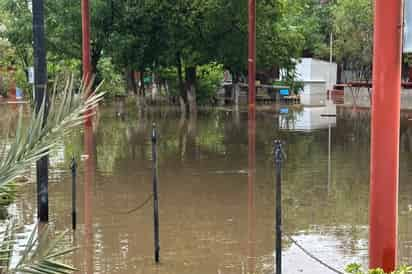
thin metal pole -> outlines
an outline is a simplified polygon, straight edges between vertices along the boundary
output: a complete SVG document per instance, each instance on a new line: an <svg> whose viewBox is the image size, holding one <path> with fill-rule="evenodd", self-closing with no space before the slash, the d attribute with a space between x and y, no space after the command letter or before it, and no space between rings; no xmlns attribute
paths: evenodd
<svg viewBox="0 0 412 274"><path fill-rule="evenodd" d="M72 226L73 230L76 230L77 217L76 202L76 186L77 168L77 164L74 157L73 156L71 164L72 178Z"/></svg>
<svg viewBox="0 0 412 274"><path fill-rule="evenodd" d="M249 57L248 58L248 79L249 95L248 97L249 109L255 109L256 95L255 96L256 88L256 0L249 0L248 5L249 17L248 32L249 30L248 53Z"/></svg>
<svg viewBox="0 0 412 274"><path fill-rule="evenodd" d="M370 211L369 222L370 227L369 240L370 268L376 268L381 267L387 273L395 270L397 259L398 203L399 157L400 119L401 58L402 38L402 6L403 0L375 0L373 77L373 85L371 139Z"/></svg>
<svg viewBox="0 0 412 274"><path fill-rule="evenodd" d="M275 160L276 182L276 274L282 274L282 189L281 185L282 173L282 164L283 158L282 145L281 141L276 140L274 143L275 151L274 156L275 154Z"/></svg>
<svg viewBox="0 0 412 274"><path fill-rule="evenodd" d="M47 85L47 71L46 56L45 41L44 18L44 7L43 0L33 0L32 6L33 14L33 30L34 62L35 100L36 112L39 112L44 101L45 103L45 113L46 113L44 122L45 124L48 110ZM48 222L49 217L48 200L48 156L45 156L36 162L38 206L38 218L40 222Z"/></svg>
<svg viewBox="0 0 412 274"><path fill-rule="evenodd" d="M154 201L153 205L154 211L154 247L155 263L159 263L160 258L159 227L159 223L158 200L158 171L157 169L158 165L157 160L157 133L156 126L157 125L153 124L152 133L152 150L153 172L153 197Z"/></svg>
<svg viewBox="0 0 412 274"><path fill-rule="evenodd" d="M82 22L82 63L83 75L83 79L88 85L92 75L91 62L90 39L90 15L89 0L81 0Z"/></svg>

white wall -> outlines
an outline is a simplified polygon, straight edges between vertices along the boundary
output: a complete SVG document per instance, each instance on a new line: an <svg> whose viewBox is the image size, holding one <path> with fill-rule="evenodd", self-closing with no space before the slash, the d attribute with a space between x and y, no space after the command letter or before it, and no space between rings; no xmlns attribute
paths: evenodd
<svg viewBox="0 0 412 274"><path fill-rule="evenodd" d="M332 89L334 84L336 84L337 76L337 64L311 58L302 58L296 67L297 80L304 82L304 90L301 94L301 103L304 105L324 105L326 100L326 94L328 89Z"/></svg>
<svg viewBox="0 0 412 274"><path fill-rule="evenodd" d="M311 63L312 59L308 58L304 58L300 60L300 61L296 66L296 73L299 81L310 81L311 79Z"/></svg>
<svg viewBox="0 0 412 274"><path fill-rule="evenodd" d="M320 82L324 81L326 84L326 88L329 89L333 88L333 85L336 84L337 76L337 64L311 58L302 58L296 67L296 72L298 80L305 82Z"/></svg>
<svg viewBox="0 0 412 274"><path fill-rule="evenodd" d="M411 53L412 53L412 0L405 0L405 17L404 36L404 52Z"/></svg>

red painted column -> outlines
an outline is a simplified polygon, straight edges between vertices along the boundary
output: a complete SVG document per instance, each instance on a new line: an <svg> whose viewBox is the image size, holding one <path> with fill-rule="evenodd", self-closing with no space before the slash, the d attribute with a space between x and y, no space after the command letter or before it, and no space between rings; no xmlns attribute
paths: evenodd
<svg viewBox="0 0 412 274"><path fill-rule="evenodd" d="M88 83L91 78L92 73L91 66L90 43L90 15L89 0L81 0L82 20L82 56L83 80L87 82Z"/></svg>
<svg viewBox="0 0 412 274"><path fill-rule="evenodd" d="M248 103L249 107L248 118L248 254L247 267L248 273L255 273L256 269L256 219L255 196L255 186L256 164L256 111L255 107L256 97L255 93L256 91L256 0L249 0L248 5L249 17L248 30L249 34L248 41L248 85L249 89L248 94Z"/></svg>
<svg viewBox="0 0 412 274"><path fill-rule="evenodd" d="M255 109L255 104L256 98L255 94L256 90L256 0L249 0L248 4L249 16L249 25L248 23L249 32L248 53L249 51L248 64L248 74L249 92L248 97L249 109Z"/></svg>
<svg viewBox="0 0 412 274"><path fill-rule="evenodd" d="M372 118L371 141L370 223L369 248L371 268L381 267L387 272L393 271L396 265L397 259L398 198L399 160L400 116L401 61L402 31L402 0L375 0L373 78Z"/></svg>

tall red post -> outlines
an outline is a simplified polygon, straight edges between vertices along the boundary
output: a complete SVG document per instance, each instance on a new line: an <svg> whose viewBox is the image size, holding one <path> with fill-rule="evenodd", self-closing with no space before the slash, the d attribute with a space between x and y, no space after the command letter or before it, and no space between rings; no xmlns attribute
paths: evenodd
<svg viewBox="0 0 412 274"><path fill-rule="evenodd" d="M256 153L255 149L256 121L255 97L256 85L256 0L249 0L248 5L249 18L248 29L249 34L248 41L248 85L249 89L248 94L248 103L249 107L248 118L248 182L248 253L248 273L252 273L255 272L256 264L256 230L255 225L256 220L255 211L255 187L256 161L255 157Z"/></svg>
<svg viewBox="0 0 412 274"><path fill-rule="evenodd" d="M87 84L91 78L92 72L91 68L90 39L90 15L89 0L81 0L82 20L82 63L83 75L83 79Z"/></svg>
<svg viewBox="0 0 412 274"><path fill-rule="evenodd" d="M249 97L248 95L249 110L255 109L255 105L256 97L255 93L256 91L256 0L249 0L248 4L249 16L249 22L248 26L249 30L248 55L249 55L248 60L248 73Z"/></svg>
<svg viewBox="0 0 412 274"><path fill-rule="evenodd" d="M400 115L401 62L402 34L402 5L403 0L375 0L373 79L372 116L371 143L370 220L369 251L371 268L381 267L387 272L393 271L396 266L397 256L398 201L399 159Z"/></svg>

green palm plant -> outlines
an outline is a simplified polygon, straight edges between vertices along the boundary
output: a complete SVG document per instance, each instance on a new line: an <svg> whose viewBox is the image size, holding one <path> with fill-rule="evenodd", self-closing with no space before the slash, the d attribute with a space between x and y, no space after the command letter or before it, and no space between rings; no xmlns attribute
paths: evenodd
<svg viewBox="0 0 412 274"><path fill-rule="evenodd" d="M93 92L86 99L85 95L90 93L91 85L81 85L77 94L74 88L74 80L71 76L67 81L61 94L57 93L57 81L56 81L49 104L45 99L37 112L33 112L31 120L27 130L23 130L22 121L22 117L19 120L15 139L7 154L0 163L0 187L11 182L26 172L28 167L35 161L46 155L55 148L63 136L68 134L77 126L83 123L85 118L94 115L96 107L103 97L104 93ZM46 111L48 112L46 118Z"/></svg>
<svg viewBox="0 0 412 274"><path fill-rule="evenodd" d="M4 158L0 160L0 203L7 204L16 198L16 189L15 180L26 172L30 167L32 163L47 155L56 148L61 138L71 132L87 118L94 115L96 107L103 98L104 93L98 93L99 86L91 93L92 84L86 85L82 82L78 89L74 88L75 82L74 77L69 77L64 83L62 92L58 92L58 85L59 81L55 81L50 101L43 101L38 111L33 111L30 122L27 128L23 128L22 116L19 119L15 139ZM65 254L72 252L75 248L70 248L62 251L59 246L65 234L63 233L51 240L48 229L34 229L26 244L19 262L13 269L9 269L9 261L14 242L16 230L12 224L1 236L3 240L0 246L0 261L3 267L0 273L60 274L71 273L77 269L73 267L62 263L57 260Z"/></svg>
<svg viewBox="0 0 412 274"><path fill-rule="evenodd" d="M69 248L61 250L61 244L67 231L62 233L50 240L50 235L48 225L41 230L38 226L33 231L29 238L22 255L19 261L14 268L9 271L12 273L57 274L68 274L78 270L72 266L63 263L58 260L61 256L65 255L74 251L77 248Z"/></svg>

